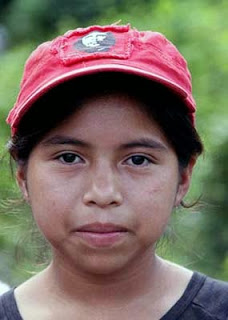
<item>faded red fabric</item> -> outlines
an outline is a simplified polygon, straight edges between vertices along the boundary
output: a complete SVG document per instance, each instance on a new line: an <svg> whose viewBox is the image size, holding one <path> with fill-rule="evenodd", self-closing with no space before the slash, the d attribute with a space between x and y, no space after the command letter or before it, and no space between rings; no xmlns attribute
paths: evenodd
<svg viewBox="0 0 228 320"><path fill-rule="evenodd" d="M111 71L134 74L151 79L153 81L159 82L166 86L182 98L188 109L194 126L194 113L196 108L194 99L192 93L191 76L186 61L174 45L163 35L157 32L149 31L139 31L133 28L129 25L123 25L91 26L87 28L80 28L69 31L53 40L42 44L35 49L28 59L26 63L18 97L16 102L13 108L8 115L7 121L11 126L12 134L16 133L18 124L25 113L39 97L52 88L63 82L76 77L94 73Z"/></svg>

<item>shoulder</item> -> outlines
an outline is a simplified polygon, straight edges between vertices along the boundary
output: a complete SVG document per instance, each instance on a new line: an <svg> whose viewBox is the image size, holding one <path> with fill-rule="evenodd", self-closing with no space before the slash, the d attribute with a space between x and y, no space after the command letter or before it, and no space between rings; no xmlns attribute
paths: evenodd
<svg viewBox="0 0 228 320"><path fill-rule="evenodd" d="M223 320L228 319L228 282L225 282L218 280L196 273L196 278L200 279L204 279L203 283L200 289L195 297L192 302L192 307L200 312L207 314L209 319Z"/></svg>
<svg viewBox="0 0 228 320"><path fill-rule="evenodd" d="M163 320L220 320L228 320L228 283L208 277L195 271L183 295L171 309L162 319Z"/></svg>
<svg viewBox="0 0 228 320"><path fill-rule="evenodd" d="M0 320L9 320L7 319L14 320L22 320L22 319L19 313L14 295L14 289L12 289L0 296Z"/></svg>

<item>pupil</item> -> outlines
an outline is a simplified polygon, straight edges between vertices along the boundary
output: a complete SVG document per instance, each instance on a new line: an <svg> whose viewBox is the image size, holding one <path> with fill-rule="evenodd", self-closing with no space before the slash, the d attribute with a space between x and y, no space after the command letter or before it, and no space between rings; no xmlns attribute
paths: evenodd
<svg viewBox="0 0 228 320"><path fill-rule="evenodd" d="M143 164L144 160L144 157L140 156L133 156L132 158L132 162L137 165Z"/></svg>
<svg viewBox="0 0 228 320"><path fill-rule="evenodd" d="M75 159L75 155L73 154L65 154L63 157L65 162L73 162Z"/></svg>

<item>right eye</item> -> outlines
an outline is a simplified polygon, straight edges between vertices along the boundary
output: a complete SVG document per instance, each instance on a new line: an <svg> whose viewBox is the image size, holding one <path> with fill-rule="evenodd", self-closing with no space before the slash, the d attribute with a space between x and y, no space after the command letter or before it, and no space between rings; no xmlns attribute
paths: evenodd
<svg viewBox="0 0 228 320"><path fill-rule="evenodd" d="M73 164L82 163L83 161L83 159L76 154L71 152L67 152L67 153L62 154L57 157L57 159L59 159L62 163L67 164Z"/></svg>

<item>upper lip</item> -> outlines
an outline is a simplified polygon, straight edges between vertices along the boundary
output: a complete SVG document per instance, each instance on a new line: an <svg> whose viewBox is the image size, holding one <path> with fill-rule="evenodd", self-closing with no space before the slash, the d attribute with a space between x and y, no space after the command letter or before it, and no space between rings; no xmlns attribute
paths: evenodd
<svg viewBox="0 0 228 320"><path fill-rule="evenodd" d="M116 224L108 223L103 224L101 223L92 223L90 224L86 224L76 229L76 231L81 232L86 232L103 233L120 232L125 232L129 230L127 228Z"/></svg>

